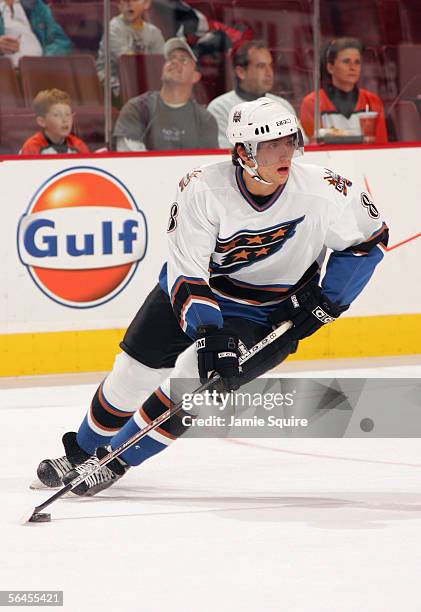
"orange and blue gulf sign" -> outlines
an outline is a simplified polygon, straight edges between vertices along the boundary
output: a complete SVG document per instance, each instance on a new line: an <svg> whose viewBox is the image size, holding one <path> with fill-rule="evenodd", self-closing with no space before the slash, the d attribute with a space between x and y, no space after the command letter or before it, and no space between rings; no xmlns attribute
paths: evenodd
<svg viewBox="0 0 421 612"><path fill-rule="evenodd" d="M75 308L87 308L97 306L110 300L122 291L131 280L140 261L144 258L147 247L147 226L146 219L129 190L119 179L102 169L80 166L60 171L49 178L36 192L19 222L17 239L19 256L38 288L47 296L59 304Z"/></svg>

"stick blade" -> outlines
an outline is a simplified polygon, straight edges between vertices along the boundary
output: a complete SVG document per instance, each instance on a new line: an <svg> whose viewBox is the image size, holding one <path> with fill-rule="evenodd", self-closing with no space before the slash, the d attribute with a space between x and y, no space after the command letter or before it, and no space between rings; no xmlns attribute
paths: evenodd
<svg viewBox="0 0 421 612"><path fill-rule="evenodd" d="M21 516L19 523L24 526L38 523L51 522L51 514L38 512L32 507Z"/></svg>

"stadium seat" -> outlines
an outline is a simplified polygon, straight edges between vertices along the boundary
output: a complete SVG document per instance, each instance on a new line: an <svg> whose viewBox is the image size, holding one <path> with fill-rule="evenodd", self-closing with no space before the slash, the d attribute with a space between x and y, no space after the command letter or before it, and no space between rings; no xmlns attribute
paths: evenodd
<svg viewBox="0 0 421 612"><path fill-rule="evenodd" d="M31 106L32 101L38 92L45 89L56 88L67 92L75 104L79 104L79 97L76 83L73 72L70 56L59 56L39 57L25 56L20 59L19 65L24 98L26 106Z"/></svg>
<svg viewBox="0 0 421 612"><path fill-rule="evenodd" d="M23 108L18 108L6 110L1 108L0 117L0 155L9 155L17 154L25 141L29 137L36 132L38 128L35 119L35 115L32 110Z"/></svg>
<svg viewBox="0 0 421 612"><path fill-rule="evenodd" d="M403 40L400 5L400 0L377 0L380 19L382 24L383 40L383 44L392 45L399 44Z"/></svg>
<svg viewBox="0 0 421 612"><path fill-rule="evenodd" d="M284 48L296 48L298 40L300 47L312 46L311 10L300 0L278 0L274 2L270 0L238 0L238 2L228 4L223 7L223 23L231 27L246 26L250 27L253 33L253 37L265 40L269 47L277 47L281 43Z"/></svg>
<svg viewBox="0 0 421 612"><path fill-rule="evenodd" d="M384 68L389 94L387 97L394 98L397 96L407 99L414 98L421 96L421 45L406 44L402 44L397 46L386 46L383 48Z"/></svg>
<svg viewBox="0 0 421 612"><path fill-rule="evenodd" d="M394 124L396 135L398 141L421 141L421 122L420 115L414 102L406 100L400 100L391 106L388 112Z"/></svg>
<svg viewBox="0 0 421 612"><path fill-rule="evenodd" d="M421 44L403 44L398 46L398 73L399 77L400 93L404 98L408 98L421 96Z"/></svg>
<svg viewBox="0 0 421 612"><path fill-rule="evenodd" d="M64 0L63 2L53 1L51 7L54 17L61 26L72 41L77 52L88 53L95 55L97 54L99 44L103 31L103 2L95 1ZM119 13L117 2L110 1L110 12L112 18Z"/></svg>
<svg viewBox="0 0 421 612"><path fill-rule="evenodd" d="M67 92L75 105L102 105L103 97L102 91L97 74L94 59L89 55L71 55L67 56L32 57L26 56L21 59L19 64L24 97L26 106L30 106L34 97L40 90L53 88L57 88Z"/></svg>
<svg viewBox="0 0 421 612"><path fill-rule="evenodd" d="M23 107L23 98L20 89L15 70L11 61L8 57L0 57L0 109Z"/></svg>
<svg viewBox="0 0 421 612"><path fill-rule="evenodd" d="M421 5L419 0L400 0L400 7L402 23L403 39L404 40L410 43L421 43Z"/></svg>
<svg viewBox="0 0 421 612"><path fill-rule="evenodd" d="M214 55L205 55L200 58L200 65L201 79L194 87L193 96L199 104L206 105L214 98L224 93L228 90L225 84L225 53L218 53Z"/></svg>
<svg viewBox="0 0 421 612"><path fill-rule="evenodd" d="M83 54L69 56L72 65L73 75L76 82L78 97L78 103L83 106L86 105L103 105L103 89L99 81L94 60L90 55Z"/></svg>
<svg viewBox="0 0 421 612"><path fill-rule="evenodd" d="M275 78L272 93L285 98L295 107L299 107L303 97L311 91L312 87L312 70L307 63L306 53L301 49L271 48L274 64L274 72Z"/></svg>
<svg viewBox="0 0 421 612"><path fill-rule="evenodd" d="M366 0L346 0L346 2L338 2L335 0L324 0L321 4L321 32L324 37L333 38L346 36L360 38L365 45L375 46L380 44L384 44L384 34L382 29L383 25L376 2L366 2Z"/></svg>
<svg viewBox="0 0 421 612"><path fill-rule="evenodd" d="M368 47L364 49L362 56L362 67L360 83L359 83L361 87L369 90L383 97L384 91L384 83L385 77L382 63L378 53L377 48L372 47Z"/></svg>
<svg viewBox="0 0 421 612"><path fill-rule="evenodd" d="M162 68L164 64L164 57L160 54L134 54L130 55L121 55L118 59L118 66L120 78L121 92L121 97L124 104L129 99L142 93L149 90L159 90L161 86L161 78Z"/></svg>

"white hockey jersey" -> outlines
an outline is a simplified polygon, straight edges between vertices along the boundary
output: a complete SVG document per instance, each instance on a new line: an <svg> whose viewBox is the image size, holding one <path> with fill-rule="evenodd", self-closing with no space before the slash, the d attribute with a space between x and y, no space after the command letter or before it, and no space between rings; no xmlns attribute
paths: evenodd
<svg viewBox="0 0 421 612"><path fill-rule="evenodd" d="M194 338L198 326L212 324L222 326L224 317L242 317L264 323L269 313L288 295L311 279L319 278L321 266L330 248L329 260L322 283L323 293L338 305L350 304L364 287L383 255L381 247L387 245L387 229L368 193L351 181L325 168L293 160L288 180L261 206L246 189L240 168L229 162L211 164L192 171L180 181L175 201L172 205L168 230L169 242L169 258L161 273L160 285L170 296L174 311L184 331Z"/></svg>

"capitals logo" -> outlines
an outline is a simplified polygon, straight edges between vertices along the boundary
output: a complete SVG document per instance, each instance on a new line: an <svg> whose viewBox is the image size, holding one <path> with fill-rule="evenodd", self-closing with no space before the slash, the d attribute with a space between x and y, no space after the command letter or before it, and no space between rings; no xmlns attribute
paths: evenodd
<svg viewBox="0 0 421 612"><path fill-rule="evenodd" d="M62 305L75 308L88 308L100 305L114 298L129 283L146 252L147 244L147 226L145 216L138 207L132 195L119 179L101 169L90 167L73 167L53 175L36 192L18 226L18 251L21 262L26 266L31 277L40 290L51 299Z"/></svg>
<svg viewBox="0 0 421 612"><path fill-rule="evenodd" d="M294 236L297 225L303 221L305 217L302 217L289 221L281 223L275 226L258 231L250 230L243 230L225 239L218 238L210 266L212 272L228 274L234 272L239 269L262 260L272 255L280 250L284 245L287 240Z"/></svg>
<svg viewBox="0 0 421 612"><path fill-rule="evenodd" d="M335 173L329 169L325 168L325 175L323 178L327 181L329 185L333 186L337 191L341 193L346 197L348 194L348 188L352 186L352 181L340 175Z"/></svg>
<svg viewBox="0 0 421 612"><path fill-rule="evenodd" d="M242 116L241 110L236 110L233 115L233 122L236 123L240 122L241 120L241 114Z"/></svg>

